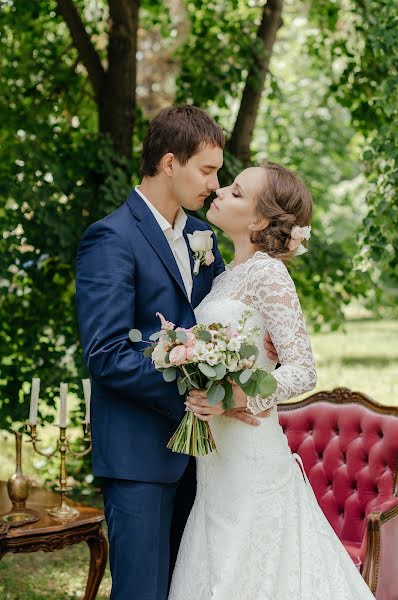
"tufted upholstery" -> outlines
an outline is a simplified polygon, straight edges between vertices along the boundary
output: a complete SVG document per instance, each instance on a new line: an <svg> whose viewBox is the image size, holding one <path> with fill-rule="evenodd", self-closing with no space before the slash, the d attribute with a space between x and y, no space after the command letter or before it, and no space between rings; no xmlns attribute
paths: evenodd
<svg viewBox="0 0 398 600"><path fill-rule="evenodd" d="M330 392L320 392L303 401L291 404L281 404L278 408L280 423L288 439L291 450L301 456L309 479L321 508L352 558L359 568L364 565L368 549L367 538L367 524L369 515L383 507L387 510L398 506L397 473L398 441L398 409L379 405L363 395L341 388Z"/></svg>

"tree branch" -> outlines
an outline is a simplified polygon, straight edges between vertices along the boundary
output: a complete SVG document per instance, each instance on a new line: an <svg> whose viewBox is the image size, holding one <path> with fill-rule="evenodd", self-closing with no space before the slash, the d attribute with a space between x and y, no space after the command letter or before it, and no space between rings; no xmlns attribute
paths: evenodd
<svg viewBox="0 0 398 600"><path fill-rule="evenodd" d="M58 10L63 17L68 27L75 46L78 51L80 59L87 71L92 84L97 102L99 101L100 95L105 73L97 52L94 47L74 4L73 0L57 0Z"/></svg>

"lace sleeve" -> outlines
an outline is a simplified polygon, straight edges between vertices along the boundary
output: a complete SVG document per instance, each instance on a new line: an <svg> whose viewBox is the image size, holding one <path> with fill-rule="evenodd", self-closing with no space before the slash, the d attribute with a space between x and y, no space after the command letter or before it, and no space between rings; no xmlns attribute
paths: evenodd
<svg viewBox="0 0 398 600"><path fill-rule="evenodd" d="M257 414L269 408L278 403L299 395L314 388L316 384L316 369L310 342L300 304L294 284L284 264L278 260L267 257L268 260L257 261L252 265L248 274L250 285L250 304L261 313L278 355L281 366L272 372L278 384L276 392L264 400L261 396L248 399L248 408L253 414Z"/></svg>

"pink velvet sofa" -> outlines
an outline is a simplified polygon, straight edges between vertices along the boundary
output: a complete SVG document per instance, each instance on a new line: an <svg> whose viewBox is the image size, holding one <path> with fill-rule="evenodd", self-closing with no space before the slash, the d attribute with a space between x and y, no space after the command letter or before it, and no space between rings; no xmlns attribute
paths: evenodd
<svg viewBox="0 0 398 600"><path fill-rule="evenodd" d="M301 456L307 474L321 508L375 596L377 600L398 600L398 590L398 408L381 405L362 394L342 387L329 392L319 392L299 402L278 405L280 423L288 439L291 450Z"/></svg>

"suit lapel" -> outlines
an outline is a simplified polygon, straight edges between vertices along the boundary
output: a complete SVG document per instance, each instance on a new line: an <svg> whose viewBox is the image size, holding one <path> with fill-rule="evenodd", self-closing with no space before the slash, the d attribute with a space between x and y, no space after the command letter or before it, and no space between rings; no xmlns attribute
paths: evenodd
<svg viewBox="0 0 398 600"><path fill-rule="evenodd" d="M189 226L189 222L188 220L186 226L184 229L183 233L186 243L188 251L190 262L191 271L193 279L194 279L193 271L194 265L193 253L190 246L189 242L188 233L192 233L193 231L192 227Z"/></svg>
<svg viewBox="0 0 398 600"><path fill-rule="evenodd" d="M189 301L183 281L178 267L168 242L163 232L157 223L155 218L140 196L134 190L127 200L130 209L134 215L138 220L137 225L164 265L177 284L181 289L185 297Z"/></svg>

